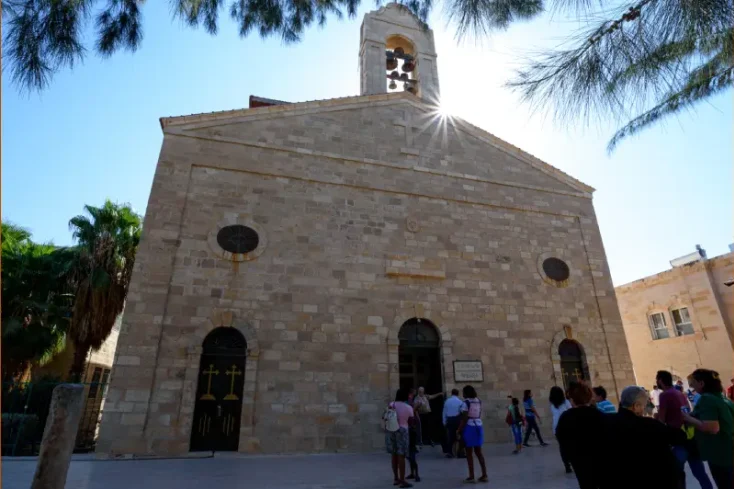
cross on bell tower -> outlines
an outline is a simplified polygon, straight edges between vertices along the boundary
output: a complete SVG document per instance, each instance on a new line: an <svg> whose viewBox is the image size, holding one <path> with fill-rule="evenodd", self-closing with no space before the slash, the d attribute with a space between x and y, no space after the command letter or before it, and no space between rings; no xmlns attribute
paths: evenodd
<svg viewBox="0 0 734 489"><path fill-rule="evenodd" d="M425 28L415 16L405 7L396 3L392 3L365 15L361 28L360 67L361 95L370 95L402 90L410 91L430 103L438 104L440 95L436 61L436 54L432 30Z"/></svg>

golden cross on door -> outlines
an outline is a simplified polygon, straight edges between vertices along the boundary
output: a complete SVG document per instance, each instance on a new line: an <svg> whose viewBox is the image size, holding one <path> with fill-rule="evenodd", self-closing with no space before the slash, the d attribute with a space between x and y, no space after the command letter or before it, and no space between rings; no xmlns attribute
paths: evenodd
<svg viewBox="0 0 734 489"><path fill-rule="evenodd" d="M575 368L573 374L577 381L581 381L583 378L583 373L577 368Z"/></svg>
<svg viewBox="0 0 734 489"><path fill-rule="evenodd" d="M242 375L242 372L238 370L235 364L233 364L232 369L225 372L226 375L230 375L231 377L230 393L225 396L222 400L238 400L238 397L234 393L234 389L235 377L238 375Z"/></svg>
<svg viewBox="0 0 734 489"><path fill-rule="evenodd" d="M213 364L210 364L209 369L202 372L203 375L208 375L207 390L206 394L201 396L200 400L217 400L211 393L211 384L213 375L218 375L219 371L214 369Z"/></svg>

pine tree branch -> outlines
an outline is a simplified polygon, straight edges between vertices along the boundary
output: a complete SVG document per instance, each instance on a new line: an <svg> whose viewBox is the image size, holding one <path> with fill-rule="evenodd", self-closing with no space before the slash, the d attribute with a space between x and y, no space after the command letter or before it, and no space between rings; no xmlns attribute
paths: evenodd
<svg viewBox="0 0 734 489"><path fill-rule="evenodd" d="M109 0L105 9L97 15L96 25L98 32L98 39L96 45L97 50L103 57L109 57L119 49L126 49L132 52L136 51L142 40L141 12L137 0Z"/></svg>
<svg viewBox="0 0 734 489"><path fill-rule="evenodd" d="M629 122L622 128L617 131L608 144L607 151L611 153L622 140L633 135L666 117L680 112L683 108L688 108L701 101L734 85L734 66L730 65L715 72L705 73L705 70L700 70L691 76L691 81L679 91L672 94L659 104Z"/></svg>
<svg viewBox="0 0 734 489"><path fill-rule="evenodd" d="M483 36L495 30L505 29L514 22L530 19L541 13L544 8L543 0L447 0L444 6L448 21L456 25L456 34L459 39L467 35Z"/></svg>
<svg viewBox="0 0 734 489"><path fill-rule="evenodd" d="M522 94L522 99L528 102L536 109L547 109L561 122L587 121L593 116L618 120L628 117L629 113L646 112L652 99L660 103L687 83L689 75L710 57L710 53L720 48L726 39L731 39L733 13L731 0L642 0L614 21L603 22L593 30L576 37L573 48L554 51L542 55L516 74L516 78L506 85Z"/></svg>

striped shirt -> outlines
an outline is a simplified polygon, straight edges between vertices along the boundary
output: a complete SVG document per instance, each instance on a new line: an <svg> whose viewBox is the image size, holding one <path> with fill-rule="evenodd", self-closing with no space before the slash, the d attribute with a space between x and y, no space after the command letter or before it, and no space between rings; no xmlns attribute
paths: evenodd
<svg viewBox="0 0 734 489"><path fill-rule="evenodd" d="M609 401L605 399L605 400L601 401L596 404L597 409L603 413L608 414L612 414L616 413L616 409L614 405Z"/></svg>

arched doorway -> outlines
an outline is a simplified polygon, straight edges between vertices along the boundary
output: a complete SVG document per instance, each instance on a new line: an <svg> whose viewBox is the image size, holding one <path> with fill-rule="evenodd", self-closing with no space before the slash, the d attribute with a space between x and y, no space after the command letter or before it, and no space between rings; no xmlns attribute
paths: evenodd
<svg viewBox="0 0 734 489"><path fill-rule="evenodd" d="M399 363L400 387L406 389L424 387L427 394L444 392L439 332L433 323L425 319L419 318L411 318L401 326L398 336L399 340ZM432 414L429 426L424 426L424 438L427 433L436 442L442 442L442 433L440 415L443 408L444 397L439 397L430 401Z"/></svg>
<svg viewBox="0 0 734 489"><path fill-rule="evenodd" d="M200 362L190 445L191 451L237 451L238 448L247 345L244 336L237 329L229 327L220 327L211 331L205 338Z"/></svg>
<svg viewBox="0 0 734 489"><path fill-rule="evenodd" d="M568 384L573 381L589 380L589 374L584 352L580 344L574 340L564 339L559 346L558 352L560 357L561 371L564 387L567 390Z"/></svg>

